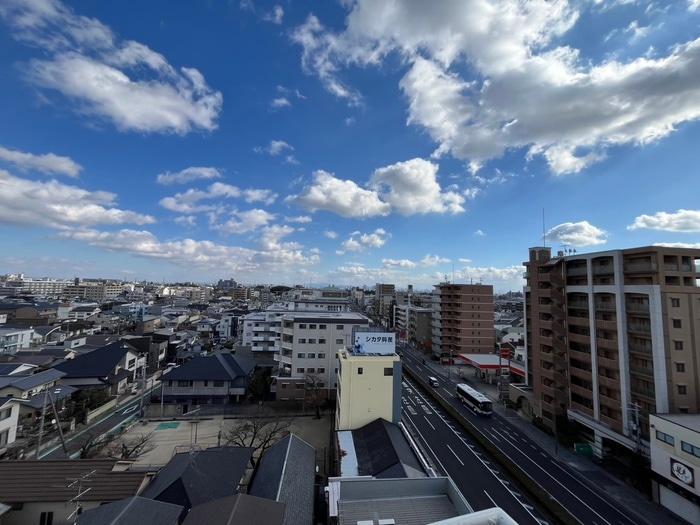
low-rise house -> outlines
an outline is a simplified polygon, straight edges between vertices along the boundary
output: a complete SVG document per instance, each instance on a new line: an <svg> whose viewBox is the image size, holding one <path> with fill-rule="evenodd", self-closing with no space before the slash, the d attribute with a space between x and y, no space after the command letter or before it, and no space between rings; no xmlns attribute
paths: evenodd
<svg viewBox="0 0 700 525"><path fill-rule="evenodd" d="M66 525L74 523L72 514L98 507L102 505L138 495L153 477L153 471L142 470L134 471L128 469L130 464L111 459L96 459L94 460L41 460L0 461L0 503L7 505L13 509L2 516L2 525L34 525L38 524Z"/></svg>
<svg viewBox="0 0 700 525"><path fill-rule="evenodd" d="M192 507L182 525L242 524L249 525L284 525L285 505L286 504L240 493ZM84 525L80 521L78 525Z"/></svg>
<svg viewBox="0 0 700 525"><path fill-rule="evenodd" d="M14 399L0 395L0 458L4 453L8 445L10 445L15 442L19 423L19 403Z"/></svg>
<svg viewBox="0 0 700 525"><path fill-rule="evenodd" d="M73 359L57 364L54 368L65 373L59 382L66 385L72 386L82 390L93 389L107 389L111 395L124 393L128 382L134 382L137 369L140 365L139 351L125 341L118 341L79 356Z"/></svg>
<svg viewBox="0 0 700 525"><path fill-rule="evenodd" d="M30 327L27 328L14 326L10 327L3 325L0 329L0 354L15 354L22 349L30 348L32 342L34 330Z"/></svg>
<svg viewBox="0 0 700 525"><path fill-rule="evenodd" d="M77 520L77 525L177 525L184 507L146 498L134 496L89 510L81 514ZM223 523L216 521L211 521L208 523Z"/></svg>
<svg viewBox="0 0 700 525"><path fill-rule="evenodd" d="M183 405L183 413L199 405L217 405L237 403L245 399L249 379L256 367L256 363L251 359L226 353L221 353L208 357L195 357L169 372L162 377L163 385L162 390L163 402Z"/></svg>

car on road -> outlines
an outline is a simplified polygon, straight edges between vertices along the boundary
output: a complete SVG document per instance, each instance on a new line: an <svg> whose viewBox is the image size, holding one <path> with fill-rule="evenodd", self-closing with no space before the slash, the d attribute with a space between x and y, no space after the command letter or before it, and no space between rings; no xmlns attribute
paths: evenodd
<svg viewBox="0 0 700 525"><path fill-rule="evenodd" d="M436 387L436 388L440 386L438 381L436 377L431 376L429 377L428 378L428 382L432 387Z"/></svg>

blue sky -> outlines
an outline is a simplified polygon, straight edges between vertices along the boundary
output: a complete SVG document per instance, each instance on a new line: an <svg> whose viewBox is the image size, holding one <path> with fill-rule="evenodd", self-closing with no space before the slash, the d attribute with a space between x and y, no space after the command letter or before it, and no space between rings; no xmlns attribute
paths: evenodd
<svg viewBox="0 0 700 525"><path fill-rule="evenodd" d="M120 2L0 0L0 222L3 242L0 273L21 273L33 277L88 277L207 282L230 277L242 283L368 285L383 281L427 290L442 279L493 284L496 291L520 290L528 247L543 245L586 252L659 244L700 247L700 192L696 174L700 163L700 0L658 2L620 1L424 1L355 0L303 2L222 1Z"/></svg>

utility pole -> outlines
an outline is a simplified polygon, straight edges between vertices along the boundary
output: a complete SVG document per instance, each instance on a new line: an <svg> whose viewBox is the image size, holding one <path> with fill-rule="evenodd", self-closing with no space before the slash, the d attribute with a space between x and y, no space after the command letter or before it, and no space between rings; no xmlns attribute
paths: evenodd
<svg viewBox="0 0 700 525"><path fill-rule="evenodd" d="M36 451L35 455L37 461L40 459L39 455L44 425L46 408L48 395L48 385L45 390L44 400L41 415L39 431L36 447Z"/></svg>

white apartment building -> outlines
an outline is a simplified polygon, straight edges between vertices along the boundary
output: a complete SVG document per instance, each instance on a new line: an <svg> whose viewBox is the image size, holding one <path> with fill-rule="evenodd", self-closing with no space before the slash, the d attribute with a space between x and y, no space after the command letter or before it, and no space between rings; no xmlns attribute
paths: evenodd
<svg viewBox="0 0 700 525"><path fill-rule="evenodd" d="M0 355L4 354L15 355L19 350L29 348L31 344L34 332L33 328L0 328Z"/></svg>
<svg viewBox="0 0 700 525"><path fill-rule="evenodd" d="M280 352L274 357L279 363L278 375L273 381L272 391L277 393L277 399L285 400L303 399L309 376L313 376L315 382L329 397L333 397L337 386L338 360L337 351L352 343L353 330L369 328L370 319L361 314L353 312L285 312L280 318Z"/></svg>
<svg viewBox="0 0 700 525"><path fill-rule="evenodd" d="M655 501L690 523L700 523L700 483L697 477L700 473L700 414L658 414L650 416L650 425L652 432L650 443L650 450L652 474L652 494Z"/></svg>

